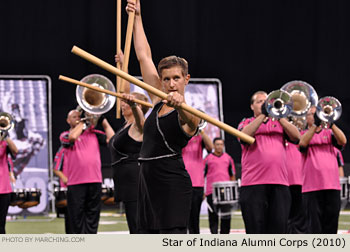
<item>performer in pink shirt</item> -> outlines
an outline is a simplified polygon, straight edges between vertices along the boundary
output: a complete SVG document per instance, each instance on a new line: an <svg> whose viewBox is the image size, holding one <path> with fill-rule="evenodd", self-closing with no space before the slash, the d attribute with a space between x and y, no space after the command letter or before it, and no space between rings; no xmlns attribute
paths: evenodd
<svg viewBox="0 0 350 252"><path fill-rule="evenodd" d="M212 142L208 135L202 129L197 136L192 137L186 146L182 150L182 155L185 167L191 178L192 184L192 200L190 216L189 221L188 230L190 234L200 234L200 211L204 193L204 171L203 148L204 148L210 153L211 153L213 146Z"/></svg>
<svg viewBox="0 0 350 252"><path fill-rule="evenodd" d="M304 171L302 191L307 213L308 233L337 233L340 208L340 188L338 165L334 146L340 149L346 144L347 140L342 130L333 123L331 123L329 128L323 128L320 123L320 119L314 115L314 108L307 113L307 121L308 129L303 132L299 145L303 155L304 162L303 167Z"/></svg>
<svg viewBox="0 0 350 252"><path fill-rule="evenodd" d="M60 147L56 153L54 158L53 167L53 173L57 176L59 177L60 187L58 188L67 188L67 181L68 181L67 177L67 173L66 169L64 165L65 148L61 145ZM60 208L56 208L57 213L57 217L60 217L63 213L65 220L65 230L66 234L70 234L72 233L71 224L69 217L67 206L65 206Z"/></svg>
<svg viewBox="0 0 350 252"><path fill-rule="evenodd" d="M206 176L206 189L205 194L207 198L207 202L210 207L208 210L210 230L212 234L218 234L218 225L219 219L218 215L214 210L219 210L218 207L228 207L226 206L213 206L212 189L212 183L217 182L231 181L236 180L235 175L235 168L233 160L230 155L224 152L224 140L218 137L213 140L214 146L214 152L209 154L205 159L205 171L204 175ZM229 234L230 232L231 215L226 216L222 216L220 219L220 234Z"/></svg>
<svg viewBox="0 0 350 252"><path fill-rule="evenodd" d="M291 206L289 215L288 220L288 234L302 234L306 232L305 227L305 219L303 207L302 202L302 170L303 166L302 159L302 155L297 144L286 141L285 145L286 153L286 162L287 170L288 174L289 188L291 195Z"/></svg>
<svg viewBox="0 0 350 252"><path fill-rule="evenodd" d="M68 113L67 122L70 126L70 130L62 133L60 137L61 142L65 148L65 158L64 163L67 170L67 187L68 185L67 201L69 217L72 223L72 232L82 234L92 234L97 233L100 213L101 201L101 187L102 179L99 143L103 144L107 144L108 140L105 136L104 132L100 131L94 129L94 125L87 126L81 119L80 112L76 110L73 110ZM110 126L107 120L103 119L102 124L105 128L106 123Z"/></svg>
<svg viewBox="0 0 350 252"><path fill-rule="evenodd" d="M12 191L11 184L15 182L13 171L9 166L8 161L8 154L12 154L11 155L14 159L18 151L16 146L10 138L7 136L2 140L0 142L0 234L5 234L6 217L8 212L8 210L10 203L10 195Z"/></svg>
<svg viewBox="0 0 350 252"><path fill-rule="evenodd" d="M262 91L257 91L251 98L251 108L254 114L254 117L242 120L238 127L238 129L247 134L255 137L256 141L251 145L247 145L242 142L242 171L240 195L240 202L246 233L287 233L287 224L290 208L290 202L291 198L289 190L288 172L286 165L286 161L285 140L297 143L300 137L298 129L284 118L278 120L269 118L265 108L264 103L267 97L266 93Z"/></svg>

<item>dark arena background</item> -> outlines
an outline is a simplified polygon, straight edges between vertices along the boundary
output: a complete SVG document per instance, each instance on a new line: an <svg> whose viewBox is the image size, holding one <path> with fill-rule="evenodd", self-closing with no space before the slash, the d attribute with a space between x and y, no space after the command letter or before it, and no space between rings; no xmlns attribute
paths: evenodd
<svg viewBox="0 0 350 252"><path fill-rule="evenodd" d="M250 97L256 90L264 90L268 92L278 89L287 82L293 80L302 80L311 84L315 89L319 97L334 96L342 103L343 111L341 118L335 123L350 137L350 94L348 86L350 82L350 18L349 14L350 2L346 0L264 0L243 0L221 1L197 0L144 0L141 4L145 30L152 48L153 58L156 63L164 56L175 55L188 59L190 75L194 78L219 78L222 83L224 122L236 128L243 117L253 116L249 103ZM0 0L0 75L49 75L52 81L52 148L54 153L59 147L59 134L68 128L66 117L68 111L76 107L75 86L58 80L60 74L79 79L91 73L99 73L115 81L115 76L71 53L72 46L76 45L113 65L116 51L116 0ZM239 168L241 150L237 139L231 135L225 134L227 152L232 156ZM133 75L140 75L139 67L132 47L128 71ZM349 167L350 149L347 145L343 152L346 176L350 175ZM125 38L127 16L124 8L127 1L123 1L122 22L122 38ZM121 125L123 120L114 120L115 108L106 115L115 128ZM109 163L108 151L102 153L105 173Z"/></svg>

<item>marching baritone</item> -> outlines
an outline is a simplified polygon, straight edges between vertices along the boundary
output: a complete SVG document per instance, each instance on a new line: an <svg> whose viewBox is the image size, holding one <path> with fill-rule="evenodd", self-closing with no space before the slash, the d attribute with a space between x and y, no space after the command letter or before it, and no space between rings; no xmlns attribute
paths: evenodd
<svg viewBox="0 0 350 252"><path fill-rule="evenodd" d="M299 145L303 154L304 162L303 166L304 174L303 185L302 190L305 201L307 213L306 220L307 218L308 233L316 234L337 233L340 208L340 191L339 170L334 146L340 149L344 147L347 141L346 137L340 128L332 122L328 128L322 127L320 119L315 114L315 109L314 107L309 110L306 118L308 127L306 131L302 132L302 136Z"/></svg>
<svg viewBox="0 0 350 252"><path fill-rule="evenodd" d="M69 216L72 226L72 232L78 234L96 234L97 232L100 214L101 202L101 187L102 179L100 153L99 144L107 144L109 140L102 131L97 131L92 123L88 124L81 120L81 113L77 110L72 110L68 113L67 122L70 126L70 130L63 132L60 136L61 144L66 148L64 162L67 169L67 184L68 188L67 197L67 204ZM105 130L109 124L105 117L101 123Z"/></svg>
<svg viewBox="0 0 350 252"><path fill-rule="evenodd" d="M262 233L287 233L287 224L290 207L290 202L291 198L288 186L289 186L288 175L286 164L285 142L286 140L297 143L300 137L298 129L284 118L278 120L269 117L264 104L267 97L266 92L258 91L251 98L250 107L254 114L254 117L243 119L239 125L238 129L247 134L255 137L256 141L251 146L242 142L242 156L241 160L242 168L240 195L239 201L241 206L242 214L247 234Z"/></svg>
<svg viewBox="0 0 350 252"><path fill-rule="evenodd" d="M299 149L299 145L297 144L286 141L285 145L286 153L286 163L288 174L289 188L291 196L291 206L289 215L288 220L288 234L303 234L306 232L305 227L305 216L302 201L302 194L303 172L303 168L302 155Z"/></svg>

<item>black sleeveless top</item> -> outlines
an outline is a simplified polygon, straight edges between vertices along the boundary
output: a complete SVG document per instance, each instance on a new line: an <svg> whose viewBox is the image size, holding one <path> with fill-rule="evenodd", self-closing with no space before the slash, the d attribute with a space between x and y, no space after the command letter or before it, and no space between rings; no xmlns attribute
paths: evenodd
<svg viewBox="0 0 350 252"><path fill-rule="evenodd" d="M111 139L110 142L111 157L112 161L112 166L120 162L135 161L138 159L142 144L142 142L135 141L134 139L129 136L128 132L131 126L130 124L128 127L120 129Z"/></svg>
<svg viewBox="0 0 350 252"><path fill-rule="evenodd" d="M145 122L144 127L144 135L139 160L142 161L152 160L170 157L174 157L179 158L182 154L182 149L186 146L188 142L191 138L183 129L180 123L179 118L178 112L175 110L173 110L168 113L158 117L158 113L161 109L164 104L163 102L157 103Z"/></svg>
<svg viewBox="0 0 350 252"><path fill-rule="evenodd" d="M139 153L141 148L142 142L135 141L134 139L129 136L128 132L131 126L130 124L128 127L120 129L111 139L109 145L111 154L113 174L115 199L117 201L136 201L137 197L137 190L139 178L139 173L140 169L138 161Z"/></svg>

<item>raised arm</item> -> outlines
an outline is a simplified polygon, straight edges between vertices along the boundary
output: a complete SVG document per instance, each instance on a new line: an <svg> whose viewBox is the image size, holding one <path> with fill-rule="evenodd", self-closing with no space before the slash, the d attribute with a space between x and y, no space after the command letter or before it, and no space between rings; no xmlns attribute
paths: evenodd
<svg viewBox="0 0 350 252"><path fill-rule="evenodd" d="M300 133L296 126L288 122L289 121L285 118L281 118L279 121L283 128L285 132L288 136L291 142L298 143L300 139Z"/></svg>
<svg viewBox="0 0 350 252"><path fill-rule="evenodd" d="M84 126L84 122L82 121L80 121L70 132L68 136L69 142L74 143L82 133L83 131Z"/></svg>
<svg viewBox="0 0 350 252"><path fill-rule="evenodd" d="M251 122L246 126L242 129L242 132L250 136L254 136L257 130L266 118L267 117L263 114L260 114L260 115L256 117L254 121Z"/></svg>
<svg viewBox="0 0 350 252"><path fill-rule="evenodd" d="M113 129L106 118L104 118L102 122L102 126L104 130L104 131L106 134L106 143L108 144L110 140L114 135L115 133Z"/></svg>
<svg viewBox="0 0 350 252"><path fill-rule="evenodd" d="M306 148L309 144L312 138L316 131L317 127L316 125L312 125L304 135L302 135L300 140L299 145L302 148Z"/></svg>
<svg viewBox="0 0 350 252"><path fill-rule="evenodd" d="M128 4L126 8L128 12L131 11L135 11L135 17L133 31L133 41L136 54L138 60L140 65L141 72L144 82L160 90L162 90L161 82L160 81L157 70L154 63L152 59L151 49L146 36L143 26L141 14L140 1L138 0L127 0ZM153 104L158 102L161 99L151 93L148 93L151 99Z"/></svg>
<svg viewBox="0 0 350 252"><path fill-rule="evenodd" d="M8 137L7 136L6 140L8 147L13 157L15 158L18 152L18 149L12 140Z"/></svg>
<svg viewBox="0 0 350 252"><path fill-rule="evenodd" d="M210 153L211 153L214 147L213 146L212 140L210 138L204 131L204 129L199 131L201 132L200 133L202 137L203 142L205 147L209 154Z"/></svg>
<svg viewBox="0 0 350 252"><path fill-rule="evenodd" d="M333 123L331 129L332 131L334 136L337 141L337 144L341 146L344 146L347 142L347 140L345 135L341 129L334 124Z"/></svg>
<svg viewBox="0 0 350 252"><path fill-rule="evenodd" d="M135 103L134 100L135 97L133 95L129 94L123 94L124 100L127 104L128 103L132 110L133 115L135 120L133 124L133 127L137 130L139 134L143 134L143 128L145 120L144 113L143 115L142 109L142 105L138 104Z"/></svg>

